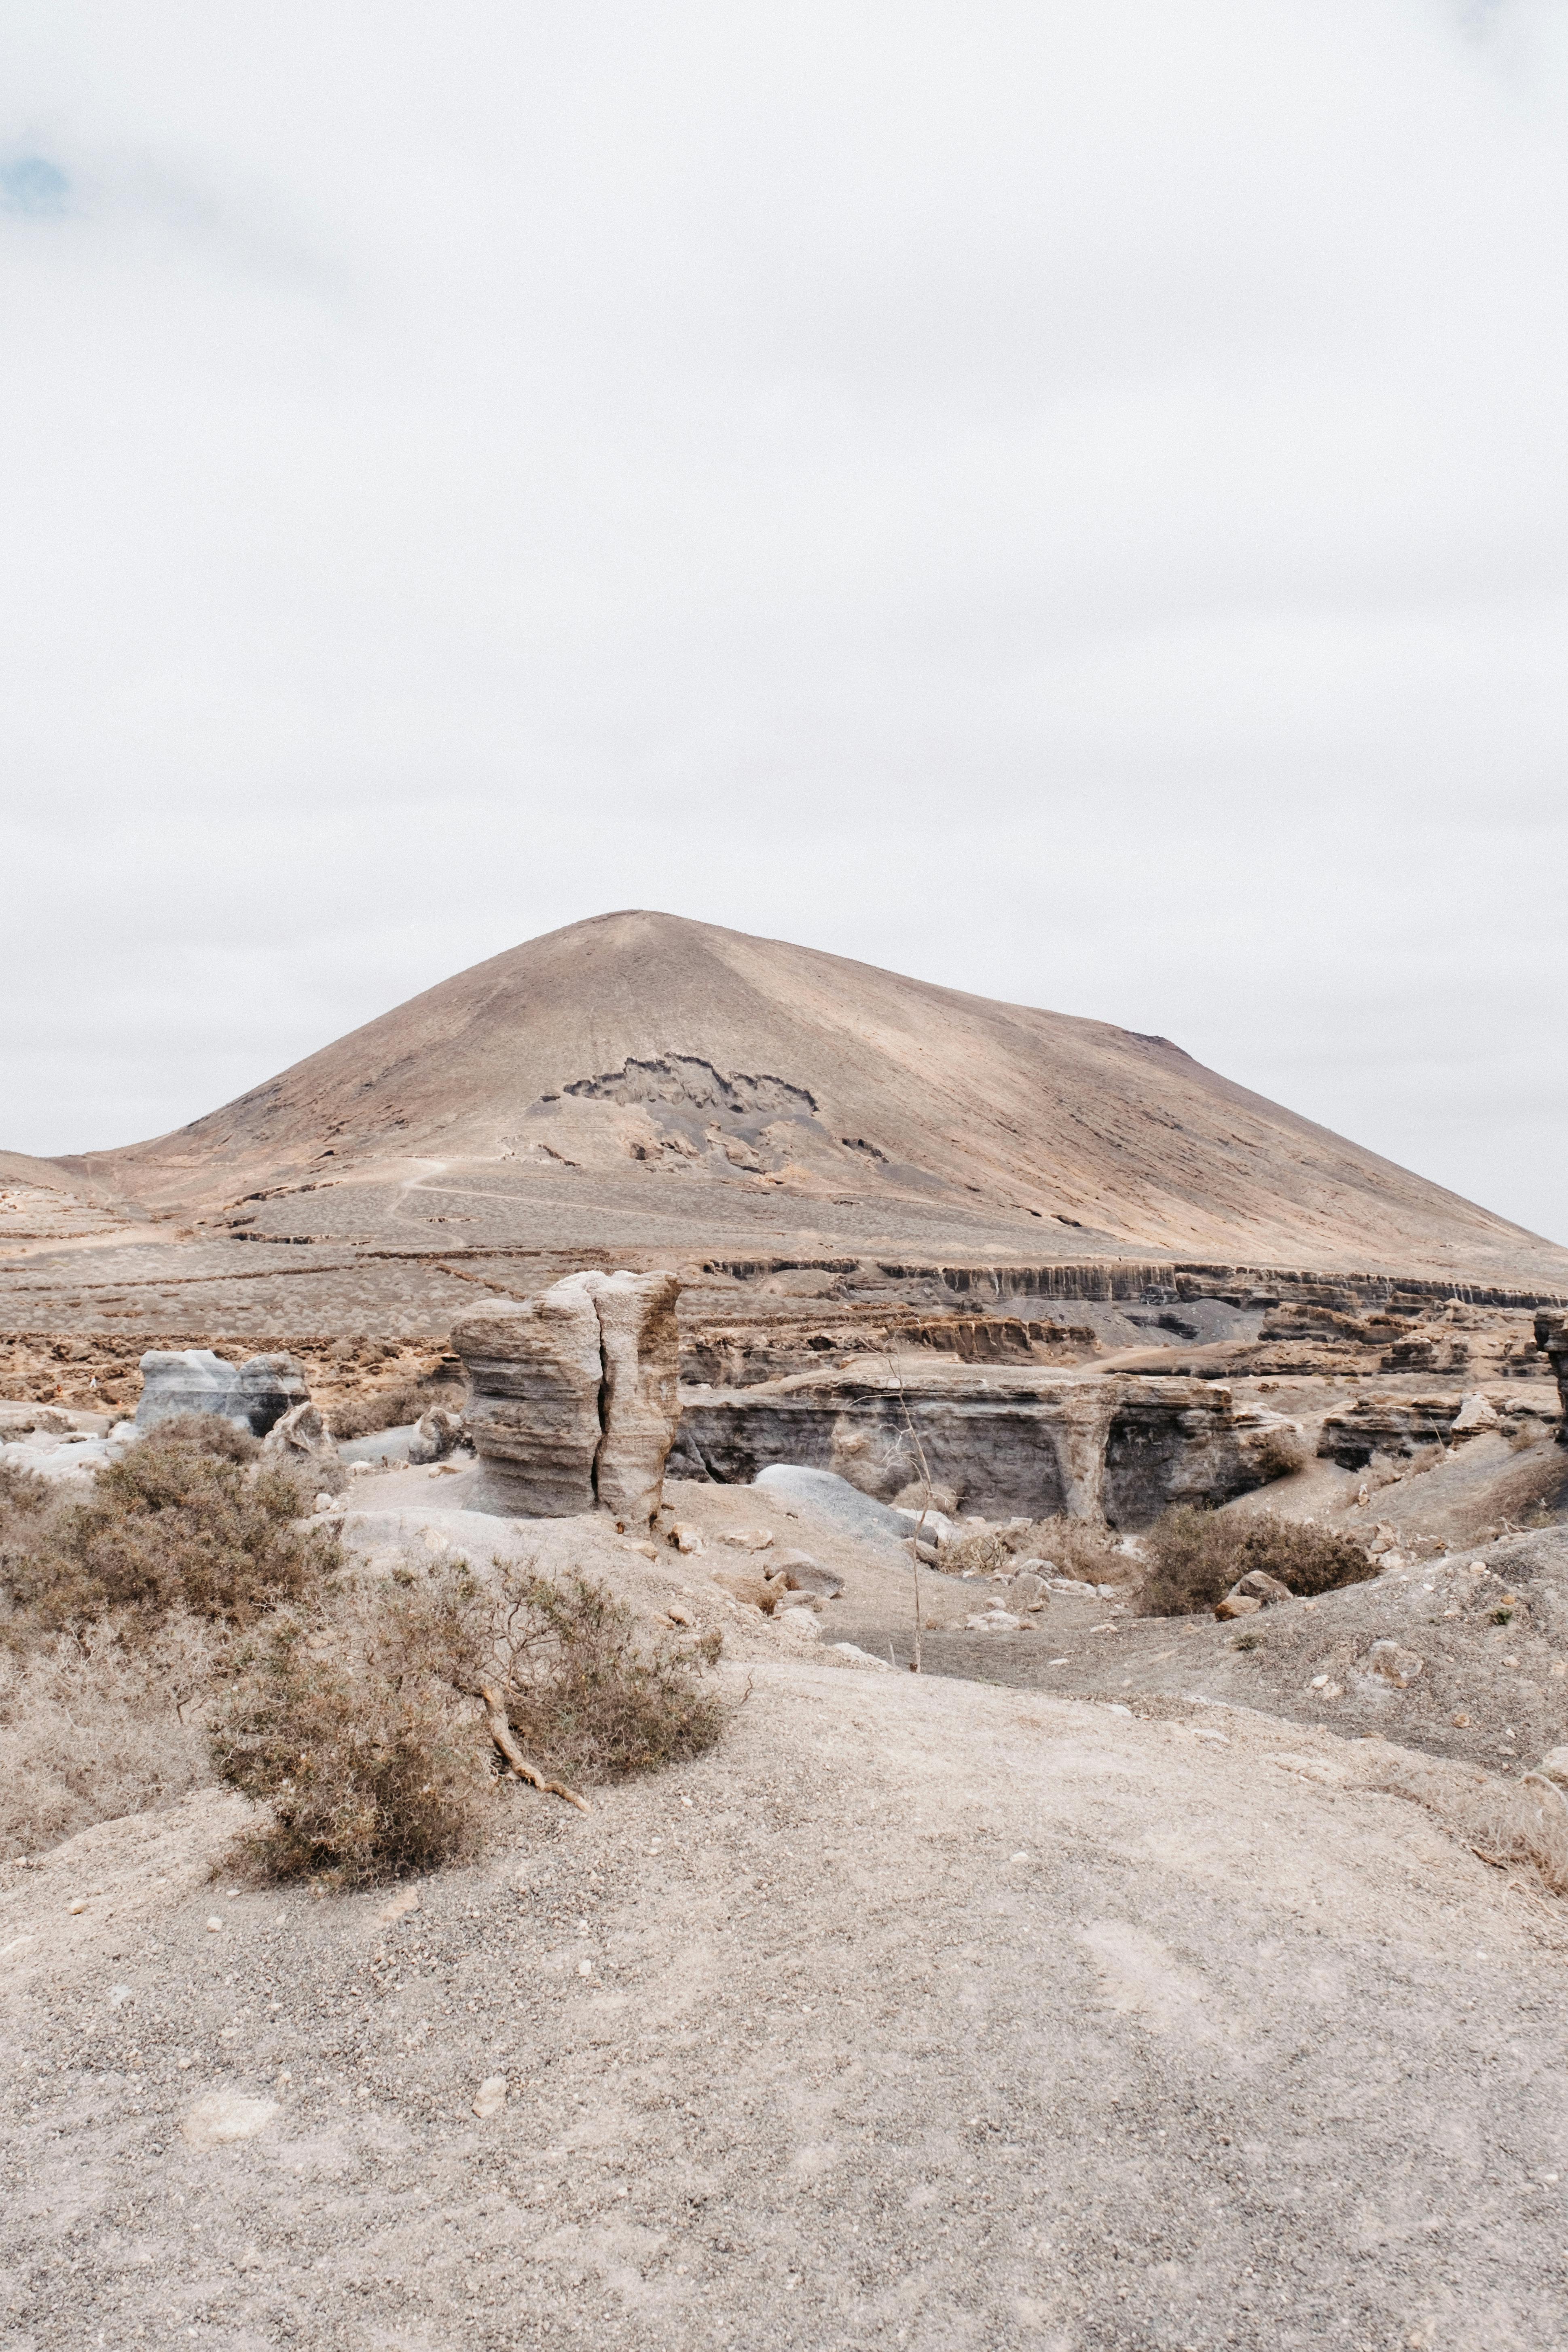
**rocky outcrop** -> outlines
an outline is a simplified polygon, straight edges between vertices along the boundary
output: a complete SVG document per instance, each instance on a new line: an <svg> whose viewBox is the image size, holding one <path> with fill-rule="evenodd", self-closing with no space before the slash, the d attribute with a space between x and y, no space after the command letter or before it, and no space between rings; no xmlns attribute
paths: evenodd
<svg viewBox="0 0 1568 2352"><path fill-rule="evenodd" d="M1410 1459L1428 1446L1447 1446L1454 1435L1463 1405L1461 1395L1453 1392L1415 1397L1360 1397L1343 1411L1325 1417L1317 1451L1320 1458L1334 1460L1341 1467L1355 1471L1366 1467L1376 1454L1389 1458Z"/></svg>
<svg viewBox="0 0 1568 2352"><path fill-rule="evenodd" d="M647 1525L659 1506L666 1459L678 1424L676 1276L659 1272L642 1275L585 1273L566 1277L529 1301L489 1301L454 1327L450 1344L465 1364L470 1384L467 1424L499 1507L522 1517L563 1517L604 1507L624 1519Z"/></svg>
<svg viewBox="0 0 1568 2352"><path fill-rule="evenodd" d="M1568 1444L1568 1311L1553 1309L1537 1312L1534 1326L1536 1344L1548 1357L1557 1385L1564 1418L1559 1432L1559 1443Z"/></svg>
<svg viewBox="0 0 1568 2352"><path fill-rule="evenodd" d="M258 1355L237 1366L205 1349L179 1351L150 1350L140 1358L143 1391L134 1416L139 1431L184 1413L211 1413L231 1421L260 1438L295 1407L310 1402L302 1367L289 1354Z"/></svg>
<svg viewBox="0 0 1568 2352"><path fill-rule="evenodd" d="M1270 1449L1290 1425L1273 1414L1237 1407L1224 1382L1077 1374L1044 1377L998 1372L986 1377L956 1367L905 1383L843 1373L720 1394L687 1393L679 1443L682 1465L724 1482L748 1483L771 1465L790 1464L833 1473L879 1499L900 1492L921 1467L988 1517L1069 1517L1131 1528L1147 1525L1173 1501L1217 1503L1262 1485L1275 1473Z"/></svg>

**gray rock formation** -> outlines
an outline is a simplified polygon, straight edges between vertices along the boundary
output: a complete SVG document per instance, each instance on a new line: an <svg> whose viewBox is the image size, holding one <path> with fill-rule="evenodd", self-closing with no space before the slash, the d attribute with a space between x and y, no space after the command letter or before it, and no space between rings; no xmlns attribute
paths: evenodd
<svg viewBox="0 0 1568 2352"><path fill-rule="evenodd" d="M1536 1344L1548 1356L1557 1385L1564 1419L1559 1431L1559 1442L1568 1445L1568 1310L1550 1309L1538 1312L1535 1317L1534 1328Z"/></svg>
<svg viewBox="0 0 1568 2352"><path fill-rule="evenodd" d="M469 1382L467 1422L499 1507L523 1517L565 1517L594 1508L594 1466L603 1433L600 1412L603 1354L598 1319L584 1276L566 1278L528 1301L488 1301L453 1327L449 1344L463 1361Z"/></svg>
<svg viewBox="0 0 1568 2352"><path fill-rule="evenodd" d="M1226 1384L1210 1381L1078 1374L982 1373L956 1366L904 1385L850 1373L720 1393L687 1393L681 1423L681 1454L721 1481L742 1483L779 1475L769 1465L789 1464L792 1479L807 1471L832 1472L867 1496L902 1492L919 1449L933 1480L957 1488L989 1517L1064 1516L1131 1528L1147 1525L1173 1501L1215 1504L1269 1482L1279 1431L1295 1426L1268 1412L1237 1405ZM910 1532L901 1514L897 1531Z"/></svg>
<svg viewBox="0 0 1568 2352"><path fill-rule="evenodd" d="M427 1411L415 1426L408 1444L407 1459L414 1465L430 1465L451 1454L467 1433L462 1414L448 1408L437 1406Z"/></svg>
<svg viewBox="0 0 1568 2352"><path fill-rule="evenodd" d="M308 1400L289 1409L273 1425L264 1440L264 1452L279 1457L291 1467L309 1468L320 1486L329 1492L341 1492L349 1481L336 1445L317 1407Z"/></svg>
<svg viewBox="0 0 1568 2352"><path fill-rule="evenodd" d="M290 1409L310 1402L302 1366L286 1353L253 1357L237 1367L205 1349L181 1351L150 1350L139 1360L143 1385L135 1417L139 1431L184 1413L216 1413L263 1438Z"/></svg>
<svg viewBox="0 0 1568 2352"><path fill-rule="evenodd" d="M495 1508L525 1517L567 1517L602 1507L628 1522L647 1525L660 1504L665 1465L677 1426L676 1277L668 1274L586 1273L566 1277L528 1302L488 1301L455 1327L450 1339L468 1375L468 1430L487 1472Z"/></svg>

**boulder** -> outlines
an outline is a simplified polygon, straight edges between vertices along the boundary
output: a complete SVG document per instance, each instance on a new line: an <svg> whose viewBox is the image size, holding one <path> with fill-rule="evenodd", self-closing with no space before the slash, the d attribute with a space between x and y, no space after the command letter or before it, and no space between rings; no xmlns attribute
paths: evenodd
<svg viewBox="0 0 1568 2352"><path fill-rule="evenodd" d="M813 1593L826 1598L837 1598L844 1590L844 1578L835 1570L823 1567L808 1554L802 1551L787 1551L766 1562L766 1573L770 1582L782 1582L786 1591Z"/></svg>
<svg viewBox="0 0 1568 2352"><path fill-rule="evenodd" d="M1011 1579L1006 1587L1007 1604L1010 1608L1032 1612L1041 1610L1048 1603L1048 1590L1044 1580L1032 1571L1025 1570Z"/></svg>
<svg viewBox="0 0 1568 2352"><path fill-rule="evenodd" d="M1230 1598L1244 1597L1255 1599L1264 1607L1278 1605L1294 1598L1289 1588L1279 1580L1258 1568L1246 1573L1231 1589Z"/></svg>
<svg viewBox="0 0 1568 2352"><path fill-rule="evenodd" d="M215 1413L263 1438L289 1410L310 1401L302 1367L289 1354L257 1355L237 1366L205 1349L181 1351L150 1350L139 1360L143 1386L135 1418L140 1432L185 1413Z"/></svg>
<svg viewBox="0 0 1568 2352"><path fill-rule="evenodd" d="M777 1586L759 1577L749 1576L738 1571L716 1570L712 1580L734 1599L746 1605L754 1606L770 1616L784 1597Z"/></svg>
<svg viewBox="0 0 1568 2352"><path fill-rule="evenodd" d="M1252 1596L1233 1592L1216 1603L1214 1612L1215 1618L1223 1622L1231 1621L1260 1611L1264 1605L1261 1600Z"/></svg>
<svg viewBox="0 0 1568 2352"><path fill-rule="evenodd" d="M1484 1395L1478 1391L1466 1395L1451 1425L1451 1434L1455 1437L1466 1436L1498 1428L1499 1416Z"/></svg>
<svg viewBox="0 0 1568 2352"><path fill-rule="evenodd" d="M466 1430L463 1415L451 1408L437 1406L427 1411L416 1425L407 1448L407 1459L412 1465L426 1465L446 1458L464 1438Z"/></svg>
<svg viewBox="0 0 1568 2352"><path fill-rule="evenodd" d="M873 1498L835 1473L790 1462L778 1462L763 1468L752 1482L771 1498L797 1506L837 1530L862 1536L889 1538L896 1541L910 1532L904 1515Z"/></svg>

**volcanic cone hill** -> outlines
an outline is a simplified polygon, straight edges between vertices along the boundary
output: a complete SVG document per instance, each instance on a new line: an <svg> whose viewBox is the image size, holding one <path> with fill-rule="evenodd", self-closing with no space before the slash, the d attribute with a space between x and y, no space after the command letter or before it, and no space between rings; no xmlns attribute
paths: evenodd
<svg viewBox="0 0 1568 2352"><path fill-rule="evenodd" d="M1394 1272L1563 1286L1568 1253L1223 1078L1163 1038L966 994L797 946L640 909L608 914L536 939L444 982L186 1128L151 1142L58 1163L74 1175L177 1216L324 1241L443 1241L711 1249L780 1242L1045 1259L1172 1258Z"/></svg>

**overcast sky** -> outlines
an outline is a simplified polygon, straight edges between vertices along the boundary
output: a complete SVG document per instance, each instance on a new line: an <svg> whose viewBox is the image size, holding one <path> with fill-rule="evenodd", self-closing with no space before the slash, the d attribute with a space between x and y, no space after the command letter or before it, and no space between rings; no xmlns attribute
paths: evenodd
<svg viewBox="0 0 1568 2352"><path fill-rule="evenodd" d="M1567 637L1568 15L1559 0L1054 0L620 6L584 0L5 2L0 18L1 793L0 1145L47 1153L141 1139L195 1116L452 971L578 917L638 904L805 942L970 990L1163 1033L1226 1073L1559 1240L1568 1240Z"/></svg>

